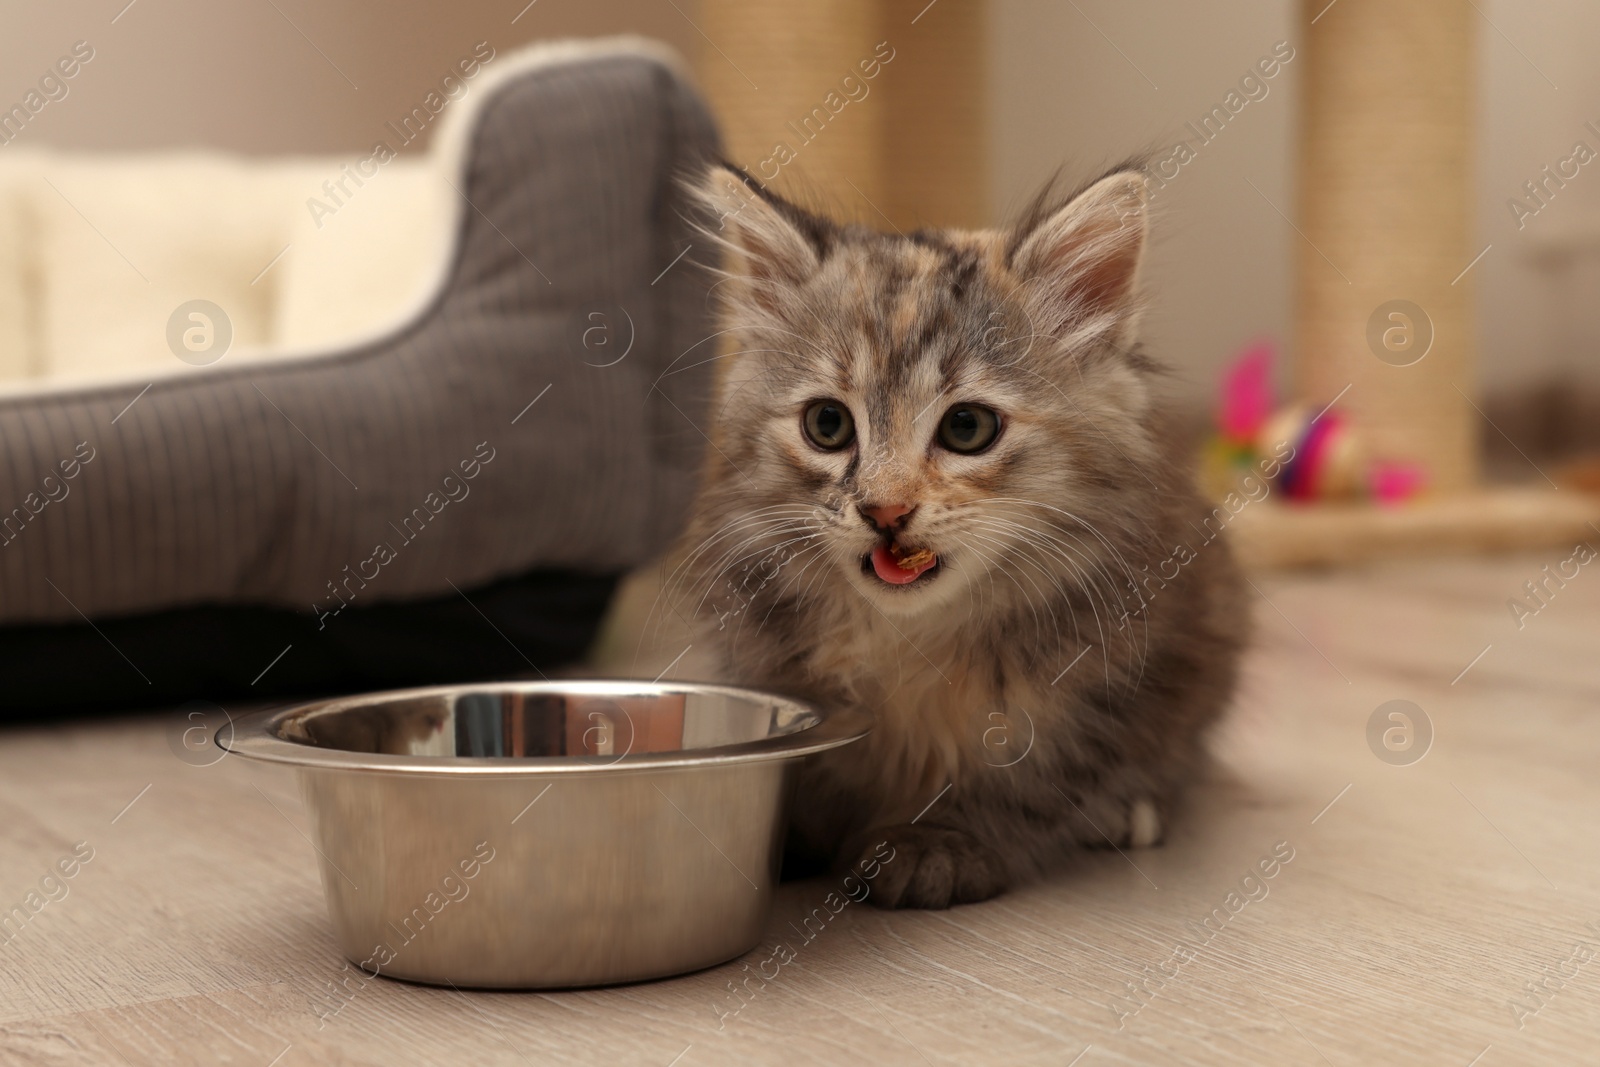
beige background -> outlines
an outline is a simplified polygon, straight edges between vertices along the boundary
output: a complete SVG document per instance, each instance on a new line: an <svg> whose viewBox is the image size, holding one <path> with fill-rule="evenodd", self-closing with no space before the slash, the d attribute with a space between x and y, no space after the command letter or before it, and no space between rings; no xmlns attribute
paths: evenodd
<svg viewBox="0 0 1600 1067"><path fill-rule="evenodd" d="M195 0L138 0L111 24L128 0L94 0L70 5L10 4L0 42L0 102L13 103L75 40L87 39L98 55L74 81L70 97L43 110L25 136L32 143L77 148L125 150L199 145L253 154L342 152L369 148L389 119L397 120L421 99L456 60L471 53L474 43L487 40L499 53L536 39L632 32L659 38L684 51L700 40L687 20L665 0L538 0L512 24L528 0L464 0L359 4L344 0L261 0L224 4Z"/></svg>
<svg viewBox="0 0 1600 1067"><path fill-rule="evenodd" d="M662 38L690 55L716 60L691 22L701 14L698 0L539 0L525 10L518 0L376 6L289 0L221 6L194 0L138 0L112 25L125 0L13 9L0 42L0 103L16 100L75 39L90 39L98 55L71 84L71 96L41 112L19 143L116 150L202 145L255 154L356 151L370 145L385 121L410 109L447 66L482 39L503 50L540 38L634 32ZM1600 69L1590 59L1600 35L1600 11L1577 0L1478 3L1481 139L1478 154L1478 246L1494 246L1462 283L1479 285L1482 377L1492 387L1522 386L1564 374L1600 379L1592 353L1600 322L1590 294L1600 276L1600 229L1600 162L1586 168L1519 232L1505 200L1583 136L1600 149L1582 123L1600 117ZM1171 145L1187 121L1208 110L1275 41L1291 36L1293 6L1285 0L1231 0L1204 5L1177 5L1156 0L992 0L988 15L991 213L1003 217L1060 164L1077 176L1138 150ZM1150 270L1156 301L1146 330L1152 349L1180 369L1173 387L1196 399L1208 395L1215 368L1254 336L1287 337L1296 234L1271 205L1293 212L1292 137L1299 69L1291 62L1263 100L1251 103L1164 193ZM960 17L963 0L941 0L921 18ZM1552 248L1569 250L1564 259L1540 261Z"/></svg>

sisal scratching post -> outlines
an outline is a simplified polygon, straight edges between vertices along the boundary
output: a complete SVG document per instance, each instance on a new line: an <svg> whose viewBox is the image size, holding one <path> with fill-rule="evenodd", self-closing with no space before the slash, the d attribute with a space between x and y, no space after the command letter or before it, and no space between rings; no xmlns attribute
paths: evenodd
<svg viewBox="0 0 1600 1067"><path fill-rule="evenodd" d="M1479 416L1460 393L1475 399L1472 275L1451 284L1478 251L1473 245L1472 114L1476 82L1473 45L1476 15L1467 0L1344 0L1329 9L1325 0L1302 0L1301 49L1305 52L1300 154L1300 225L1306 238L1298 246L1298 392L1302 400L1319 408L1350 385L1341 402L1373 456L1422 464L1431 488L1447 494L1467 490L1476 483ZM1392 365L1416 356L1428 326L1406 309L1381 317L1390 338L1389 363L1377 357L1369 344L1369 321L1379 307L1397 299L1415 303L1432 323L1432 343L1425 356L1409 366Z"/></svg>
<svg viewBox="0 0 1600 1067"><path fill-rule="evenodd" d="M853 217L872 227L909 229L919 225L974 227L986 222L986 5L980 0L944 0L930 7L924 0L820 0L805 5L767 0L701 0L697 20L707 40L697 55L697 72L723 127L730 157L781 195Z"/></svg>
<svg viewBox="0 0 1600 1067"><path fill-rule="evenodd" d="M1472 273L1467 268L1482 249L1475 240L1472 183L1476 12L1467 0L1303 0L1298 47L1304 56L1299 151L1296 390L1300 401L1315 411L1337 397L1369 459L1416 464L1426 472L1428 493L1402 506L1384 509L1366 500L1256 506L1241 512L1229 532L1242 559L1252 566L1333 565L1399 556L1567 546L1591 539L1600 520L1600 500L1537 482L1524 488L1479 485L1477 442L1487 426L1477 409Z"/></svg>
<svg viewBox="0 0 1600 1067"><path fill-rule="evenodd" d="M865 99L846 102L836 115L828 110L828 93L848 101L840 85L845 75L861 76L856 64L874 58L874 47L882 40L880 4L874 0L822 0L804 4L757 0L700 0L698 21L708 39L697 58L697 72L722 126L730 158L782 195L806 202L820 200L819 207L860 208L860 215L875 214L860 198L884 204L882 83L895 72L893 61L870 80ZM786 162L785 147L794 157Z"/></svg>
<svg viewBox="0 0 1600 1067"><path fill-rule="evenodd" d="M907 231L920 225L979 228L990 223L987 177L990 155L987 139L988 71L988 6L980 0L942 0L930 8L927 0L885 0L884 36L898 51L884 86L886 112L890 117L885 127L884 162L888 202L882 206L898 227Z"/></svg>

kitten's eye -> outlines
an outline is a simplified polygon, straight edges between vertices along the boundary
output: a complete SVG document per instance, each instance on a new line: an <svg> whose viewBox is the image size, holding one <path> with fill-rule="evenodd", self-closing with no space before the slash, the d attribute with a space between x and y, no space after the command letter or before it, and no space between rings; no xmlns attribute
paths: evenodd
<svg viewBox="0 0 1600 1067"><path fill-rule="evenodd" d="M1000 427L1000 417L991 409L976 404L959 404L949 409L944 415L939 426L938 436L941 444L948 449L958 453L969 454L979 452L988 447L997 437Z"/></svg>
<svg viewBox="0 0 1600 1067"><path fill-rule="evenodd" d="M854 425L852 417L847 407L835 400L821 400L813 403L805 410L802 421L806 435L814 444L823 449L832 451L846 448L854 440Z"/></svg>

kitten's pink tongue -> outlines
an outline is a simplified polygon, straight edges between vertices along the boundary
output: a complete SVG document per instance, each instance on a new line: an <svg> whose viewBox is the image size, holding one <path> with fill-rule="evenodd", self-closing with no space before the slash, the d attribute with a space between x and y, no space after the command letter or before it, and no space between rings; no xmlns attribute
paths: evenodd
<svg viewBox="0 0 1600 1067"><path fill-rule="evenodd" d="M902 568L888 547L880 544L874 548L871 557L873 568L879 579L891 584L908 584L937 564L937 556L910 569Z"/></svg>

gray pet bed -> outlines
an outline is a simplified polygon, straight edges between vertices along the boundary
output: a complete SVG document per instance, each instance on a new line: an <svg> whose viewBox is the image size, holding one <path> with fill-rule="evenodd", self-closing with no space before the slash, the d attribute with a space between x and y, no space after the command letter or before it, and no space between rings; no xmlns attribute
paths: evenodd
<svg viewBox="0 0 1600 1067"><path fill-rule="evenodd" d="M647 49L565 47L507 58L507 73L464 115L455 183L463 201L450 266L429 306L383 340L302 358L224 364L150 384L65 391L0 399L0 665L7 679L0 710L11 712L350 689L529 671L577 656L590 640L617 576L660 552L681 525L700 457L709 364L666 375L676 359L708 336L705 271L696 268L689 205L678 185L717 150L708 112L672 62Z"/></svg>

